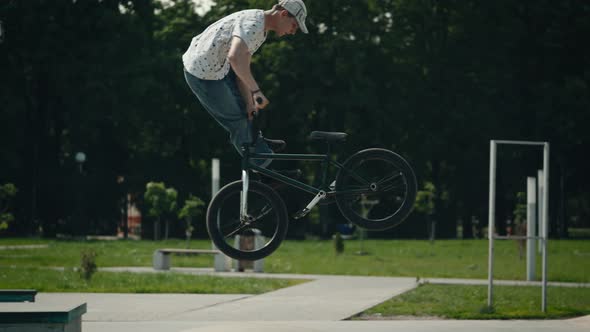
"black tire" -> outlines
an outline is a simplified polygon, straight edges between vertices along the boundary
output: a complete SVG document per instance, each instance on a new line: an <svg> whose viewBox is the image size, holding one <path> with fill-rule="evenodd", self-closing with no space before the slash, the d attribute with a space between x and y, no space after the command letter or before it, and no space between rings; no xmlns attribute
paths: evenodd
<svg viewBox="0 0 590 332"><path fill-rule="evenodd" d="M389 150L381 149L367 149L356 153L343 164L344 168L339 171L336 182L336 190L343 193L336 195L336 202L343 216L351 222L369 230L384 230L397 226L409 215L413 208L417 192L416 177L410 165L400 156ZM357 191L353 193L349 191Z"/></svg>
<svg viewBox="0 0 590 332"><path fill-rule="evenodd" d="M288 217L285 205L280 196L270 187L257 181L250 181L248 193L248 215L254 217L250 224L240 223L240 197L242 189L242 181L237 181L224 186L213 199L209 205L206 219L208 232L214 244L226 255L235 259L252 261L261 259L269 255L277 249L285 237L288 225ZM245 248L243 244L236 244L236 236L254 238L253 234L258 234L263 242L257 246L252 241L250 248Z"/></svg>

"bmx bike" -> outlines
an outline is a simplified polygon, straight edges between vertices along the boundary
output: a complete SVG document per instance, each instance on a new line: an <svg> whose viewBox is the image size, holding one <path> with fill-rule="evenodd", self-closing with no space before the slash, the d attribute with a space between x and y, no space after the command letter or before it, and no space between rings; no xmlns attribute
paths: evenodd
<svg viewBox="0 0 590 332"><path fill-rule="evenodd" d="M408 162L392 151L378 148L370 148L356 152L342 163L334 160L330 151L331 144L344 141L347 137L347 133L313 131L309 137L313 140L325 141L328 147L326 154L299 154L255 153L252 147L256 142L242 146L242 179L228 184L218 192L209 204L206 217L207 230L213 242L221 252L234 259L252 261L262 259L275 251L284 239L288 228L289 218L286 206L280 195L269 185L249 179L252 171L313 195L313 199L292 217L299 219L308 214L314 206L323 201L331 199L335 201L344 218L358 226L370 230L383 230L394 227L402 222L411 213L416 197L417 187L415 174ZM253 161L262 159L312 161L321 163L321 183L317 188L276 171L257 166ZM240 237L255 234L262 243L255 246L240 246ZM327 182L327 171L330 166L338 169L335 179Z"/></svg>

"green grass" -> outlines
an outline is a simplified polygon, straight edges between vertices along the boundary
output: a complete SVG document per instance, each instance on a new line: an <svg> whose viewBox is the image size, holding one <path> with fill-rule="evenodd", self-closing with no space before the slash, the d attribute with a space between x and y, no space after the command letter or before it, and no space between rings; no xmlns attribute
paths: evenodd
<svg viewBox="0 0 590 332"><path fill-rule="evenodd" d="M590 228L569 228L568 230L570 238L579 238L590 239Z"/></svg>
<svg viewBox="0 0 590 332"><path fill-rule="evenodd" d="M440 240L431 245L428 241L406 240L366 240L363 244L364 251L368 251L371 255L361 256L355 253L360 250L360 242L356 240L345 240L345 252L341 255L335 255L331 241L285 241L278 250L265 260L265 271L271 273L292 273L382 276L404 276L426 278L472 278L487 279L488 244L487 240ZM31 267L49 266L70 267L80 266L80 251L87 249L95 250L98 255L96 260L98 267L119 266L151 266L153 251L158 248L171 247L182 248L186 245L183 240L155 241L76 241L9 239L1 239L0 245L33 244L48 244L49 248L41 249L0 250L0 266ZM578 240L549 240L548 275L550 281L573 282L590 282L590 241ZM526 261L519 259L517 244L513 241L495 241L494 279L523 280L526 274ZM176 256L172 257L172 265L176 267L213 267L213 257L209 255L184 257ZM191 241L191 248L211 249L211 243L207 240ZM537 255L537 277L541 277L541 256Z"/></svg>
<svg viewBox="0 0 590 332"><path fill-rule="evenodd" d="M204 294L259 294L302 283L306 280L285 279L227 278L209 276L198 276L175 273L133 273L97 272L90 281L85 281L73 268L62 271L44 268L2 268L0 270L0 289L35 289L41 292L69 292L112 293L181 293Z"/></svg>
<svg viewBox="0 0 590 332"><path fill-rule="evenodd" d="M331 241L306 241L302 242L286 241L265 263L266 271L288 273L388 276L402 276L426 278L464 278L487 279L488 267L488 240L440 240L431 245L428 241L376 240L364 241L363 249L371 254L363 256L355 254L360 250L360 242L346 240L345 251L343 255L335 255ZM550 281L573 282L590 282L590 241L549 240L548 277ZM526 275L526 260L519 257L517 244L513 241L495 241L494 279L523 280ZM537 277L541 278L541 255L537 255Z"/></svg>
<svg viewBox="0 0 590 332"><path fill-rule="evenodd" d="M98 267L125 266L151 266L153 250L160 248L184 248L186 244L183 240L155 241L77 241L26 239L0 239L0 247L28 244L45 244L49 248L0 250L0 288L34 288L43 292L190 293L243 294L258 294L304 282L300 280L229 278L184 275L172 273L146 274L98 272L89 283L84 281L74 269L80 266L80 252L91 249L98 254L96 260ZM331 241L285 241L277 251L265 259L265 271L269 273L286 273L416 277L425 278L466 278L487 279L488 242L484 240L443 240L434 242L411 240L364 240L361 248L370 255L357 255L362 245L358 240L346 240L344 253L336 256ZM550 287L548 293L548 314L540 313L541 294L539 287L495 287L495 310L487 313L484 307L487 301L487 288L480 286L452 286L424 285L415 290L386 302L364 313L365 317L411 315L467 319L556 318L590 314L590 288L566 288ZM549 281L590 283L590 241L576 240L549 240ZM526 272L525 260L519 258L517 244L513 241L496 241L494 279L523 280ZM213 257L209 255L197 256L173 256L172 265L176 267L213 267ZM207 240L191 241L191 248L210 249L212 243ZM541 276L541 262L538 254L537 277ZM65 267L65 273L48 267Z"/></svg>
<svg viewBox="0 0 590 332"><path fill-rule="evenodd" d="M494 307L491 311L487 307L487 286L440 285L424 284L414 290L391 299L362 313L362 314L352 319L376 319L391 318L397 316L414 316L437 317L455 319L546 319L571 317L590 314L590 288L547 287L547 313L541 312L541 287L526 287L498 286L494 287Z"/></svg>
<svg viewBox="0 0 590 332"><path fill-rule="evenodd" d="M159 248L185 248L185 242L180 240L158 241L69 241L65 240L13 239L1 239L0 246L24 245L29 244L44 244L50 247L45 249L22 249L0 250L0 266L37 267L43 266L56 267L79 267L81 251L89 249L95 251L97 255L96 262L99 267L124 266L151 266L153 251ZM173 261L174 266L212 266L213 256L193 256L189 258L174 256ZM192 241L191 248L211 249L211 241Z"/></svg>

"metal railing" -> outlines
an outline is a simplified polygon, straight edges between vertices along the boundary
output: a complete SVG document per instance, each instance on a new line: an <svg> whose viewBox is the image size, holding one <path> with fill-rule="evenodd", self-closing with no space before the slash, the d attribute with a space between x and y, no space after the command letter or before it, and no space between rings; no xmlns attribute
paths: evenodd
<svg viewBox="0 0 590 332"><path fill-rule="evenodd" d="M494 250L494 240L515 239L540 240L542 248L542 299L541 310L546 313L547 303L547 264L548 204L549 180L549 142L543 142L517 141L503 140L490 140L490 171L489 194L489 214L488 233L489 245L488 268L488 307L493 307L493 272ZM543 167L544 179L542 201L542 217L540 220L539 236L501 236L495 235L495 207L496 185L496 174L497 146L498 144L536 146L543 146Z"/></svg>

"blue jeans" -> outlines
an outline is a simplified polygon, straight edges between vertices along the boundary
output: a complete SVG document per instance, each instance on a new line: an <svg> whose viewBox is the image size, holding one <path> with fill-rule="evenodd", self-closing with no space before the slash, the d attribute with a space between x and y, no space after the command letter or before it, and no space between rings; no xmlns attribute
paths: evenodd
<svg viewBox="0 0 590 332"><path fill-rule="evenodd" d="M202 80L189 73L184 69L184 76L191 90L195 94L202 105L208 112L230 135L230 141L241 156L243 144L251 144L253 139L252 134L251 122L248 118L244 101L237 85L235 73L231 70L227 76L220 80ZM255 153L274 153L260 135L260 139L256 140ZM262 167L266 167L270 164L271 160L253 160L254 163Z"/></svg>

